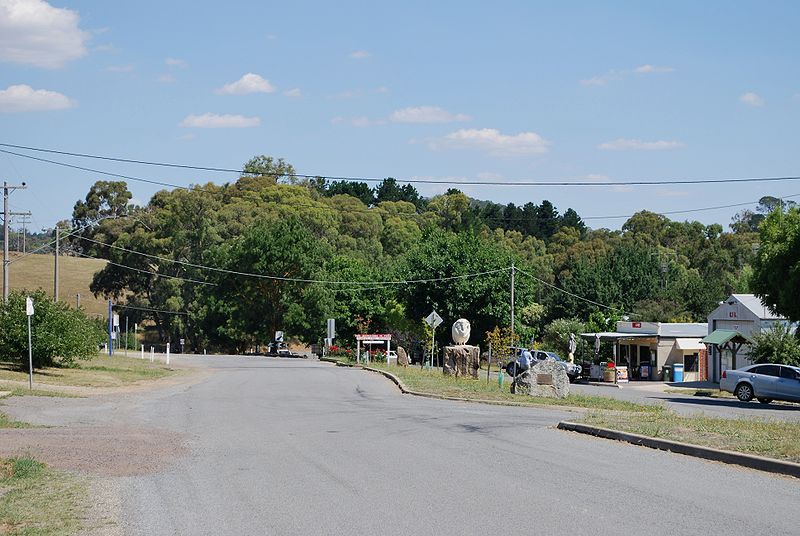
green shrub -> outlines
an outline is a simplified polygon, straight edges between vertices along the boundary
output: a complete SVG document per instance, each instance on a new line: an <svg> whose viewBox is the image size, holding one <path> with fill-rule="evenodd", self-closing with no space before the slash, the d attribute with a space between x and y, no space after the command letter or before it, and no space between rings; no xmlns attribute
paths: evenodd
<svg viewBox="0 0 800 536"><path fill-rule="evenodd" d="M34 368L57 364L68 366L74 364L76 359L87 359L97 354L98 344L104 340L104 335L101 329L81 311L71 308L64 302L54 302L42 289L32 293L24 291L11 291L7 304L0 304L0 359L18 362L21 368L27 368L28 354L28 337L26 311L26 296L33 298L35 314L31 317L32 335L33 361Z"/></svg>
<svg viewBox="0 0 800 536"><path fill-rule="evenodd" d="M754 342L751 347L750 356L756 363L782 363L796 366L800 366L800 343L794 333L784 324L776 323L770 329L762 331L752 338Z"/></svg>

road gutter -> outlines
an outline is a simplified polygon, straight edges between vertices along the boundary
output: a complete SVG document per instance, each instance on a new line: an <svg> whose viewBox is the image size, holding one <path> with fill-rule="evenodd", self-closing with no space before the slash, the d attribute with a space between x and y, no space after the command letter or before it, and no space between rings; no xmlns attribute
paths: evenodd
<svg viewBox="0 0 800 536"><path fill-rule="evenodd" d="M746 467L757 470L800 478L800 464L748 454L715 449L686 443L651 437L566 421L558 423L558 429L591 435L607 439L627 442L632 444L686 455L724 463Z"/></svg>

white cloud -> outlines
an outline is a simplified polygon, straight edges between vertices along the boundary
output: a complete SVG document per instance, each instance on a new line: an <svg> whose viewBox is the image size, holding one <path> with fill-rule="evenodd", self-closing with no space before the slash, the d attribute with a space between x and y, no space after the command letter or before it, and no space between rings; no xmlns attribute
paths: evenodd
<svg viewBox="0 0 800 536"><path fill-rule="evenodd" d="M199 115L188 115L180 124L181 127L195 128L243 128L256 127L260 125L261 121L259 117L248 117L240 115L235 115L227 114L221 115L209 113Z"/></svg>
<svg viewBox="0 0 800 536"><path fill-rule="evenodd" d="M381 120L373 120L365 116L360 116L348 118L337 116L331 119L331 124L347 124L354 127L363 128L371 126L385 124L385 121Z"/></svg>
<svg viewBox="0 0 800 536"><path fill-rule="evenodd" d="M164 83L171 83L175 81L176 80L174 76L170 73L167 73L163 74L158 77L158 81Z"/></svg>
<svg viewBox="0 0 800 536"><path fill-rule="evenodd" d="M471 117L464 114L453 114L439 107L433 106L421 106L417 107L409 107L394 111L390 116L391 121L399 123L447 123L454 122L469 121Z"/></svg>
<svg viewBox="0 0 800 536"><path fill-rule="evenodd" d="M673 72L675 69L671 67L661 66L656 66L647 64L637 67L634 72L643 74L656 73L662 73Z"/></svg>
<svg viewBox="0 0 800 536"><path fill-rule="evenodd" d="M358 50L350 53L349 56L352 59L358 59L356 60L365 59L371 57L371 55L368 51L362 50Z"/></svg>
<svg viewBox="0 0 800 536"><path fill-rule="evenodd" d="M13 85L4 90L0 90L0 112L12 112L43 111L58 110L70 108L76 105L75 101L60 93L41 89L35 91L31 86L25 85Z"/></svg>
<svg viewBox="0 0 800 536"><path fill-rule="evenodd" d="M633 73L641 74L664 73L673 72L675 68L664 66L656 66L649 64L644 64L633 69L615 70L611 70L604 74L585 79L580 80L580 85L593 86L604 86L614 80L621 80L629 76Z"/></svg>
<svg viewBox="0 0 800 536"><path fill-rule="evenodd" d="M254 73L247 73L235 82L225 84L222 88L217 90L217 93L238 95L254 93L273 93L276 89L269 81Z"/></svg>
<svg viewBox="0 0 800 536"><path fill-rule="evenodd" d="M685 147L684 143L677 141L667 141L663 140L655 141L644 141L637 139L620 139L602 143L597 148L604 150L665 150L676 149Z"/></svg>
<svg viewBox="0 0 800 536"><path fill-rule="evenodd" d="M610 78L608 75L603 75L601 76L596 76L588 79L584 79L580 80L580 85L597 86L606 86Z"/></svg>
<svg viewBox="0 0 800 536"><path fill-rule="evenodd" d="M172 67L175 67L184 68L188 67L188 63L185 60L173 58L169 57L165 59L165 65Z"/></svg>
<svg viewBox="0 0 800 536"><path fill-rule="evenodd" d="M764 106L765 102L761 96L754 92L747 92L739 97L740 101L746 104L757 107Z"/></svg>
<svg viewBox="0 0 800 536"><path fill-rule="evenodd" d="M121 73L126 73L131 72L135 69L133 65L127 64L129 65L120 65L110 66L105 69L110 72Z"/></svg>
<svg viewBox="0 0 800 536"><path fill-rule="evenodd" d="M79 15L74 10L55 8L43 0L0 0L0 61L24 64L51 69L63 67L66 63L86 55L87 50L85 45L91 35L79 28Z"/></svg>
<svg viewBox="0 0 800 536"><path fill-rule="evenodd" d="M440 139L430 142L429 146L433 149L445 148L464 149L475 149L484 151L497 156L534 155L548 152L550 143L535 132L523 132L513 135L503 134L496 129L486 128L482 129L461 129L451 133Z"/></svg>
<svg viewBox="0 0 800 536"><path fill-rule="evenodd" d="M285 91L283 92L284 96L295 98L303 96L302 95L301 90L298 88L292 88Z"/></svg>

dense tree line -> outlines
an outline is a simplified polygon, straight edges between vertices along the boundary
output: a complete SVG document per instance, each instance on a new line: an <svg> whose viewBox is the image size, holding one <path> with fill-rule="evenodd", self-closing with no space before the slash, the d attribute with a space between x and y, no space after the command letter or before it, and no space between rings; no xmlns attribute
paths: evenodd
<svg viewBox="0 0 800 536"><path fill-rule="evenodd" d="M609 323L625 314L646 321L703 320L716 303L732 292L747 292L758 235L748 223L725 233L720 225L673 221L645 210L631 217L619 231L588 228L572 208L562 214L548 201L504 205L471 199L455 188L433 198L422 198L414 187L388 178L373 188L365 183L298 178L290 163L259 156L245 165L245 174L233 183L160 191L143 207L129 205L131 197L123 182L98 182L75 208L72 224L86 229L73 238L72 248L113 262L95 276L91 291L144 308L189 313L183 316L150 311L139 314L154 321L163 340L185 338L192 349L243 350L269 341L274 331L281 329L306 342L317 342L324 336L324 318L336 317L340 340L360 331L392 331L403 339L421 336L421 318L435 308L449 323L461 316L471 319L478 343L486 332L509 323L510 264L522 270L516 274L517 331L527 336L544 334L544 328L558 318ZM735 223L750 218L744 213Z"/></svg>

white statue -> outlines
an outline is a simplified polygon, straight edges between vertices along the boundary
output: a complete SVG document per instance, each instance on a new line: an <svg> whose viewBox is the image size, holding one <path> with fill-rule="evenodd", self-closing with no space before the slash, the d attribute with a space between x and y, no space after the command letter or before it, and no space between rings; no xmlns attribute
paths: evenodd
<svg viewBox="0 0 800 536"><path fill-rule="evenodd" d="M468 341L470 336L471 328L469 321L465 319L461 318L454 323L452 327L452 337L454 344L459 345L463 345Z"/></svg>

